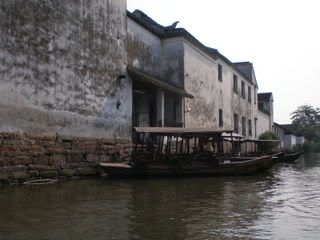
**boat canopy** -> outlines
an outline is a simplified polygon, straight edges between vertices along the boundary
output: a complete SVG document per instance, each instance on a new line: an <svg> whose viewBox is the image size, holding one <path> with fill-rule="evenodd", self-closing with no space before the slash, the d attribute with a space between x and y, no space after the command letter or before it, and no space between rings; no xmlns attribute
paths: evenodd
<svg viewBox="0 0 320 240"><path fill-rule="evenodd" d="M149 133L159 135L165 135L186 136L203 136L222 135L223 133L227 133L232 135L233 131L231 130L219 130L212 128L186 128L166 127L136 127L135 126L134 131L138 133Z"/></svg>
<svg viewBox="0 0 320 240"><path fill-rule="evenodd" d="M250 139L245 139L244 142L259 143L268 143L266 142L273 143L279 143L282 141L280 140L264 140Z"/></svg>

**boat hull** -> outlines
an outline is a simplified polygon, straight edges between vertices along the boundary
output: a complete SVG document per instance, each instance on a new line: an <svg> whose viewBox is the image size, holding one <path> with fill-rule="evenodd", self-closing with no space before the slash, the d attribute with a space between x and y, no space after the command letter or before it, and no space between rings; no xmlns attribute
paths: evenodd
<svg viewBox="0 0 320 240"><path fill-rule="evenodd" d="M304 152L296 152L292 153L284 153L282 160L284 162L288 163L296 161L303 153Z"/></svg>
<svg viewBox="0 0 320 240"><path fill-rule="evenodd" d="M228 176L247 175L251 175L256 173L265 171L271 168L273 164L272 156L262 156L262 157L246 159L229 159L231 160L226 159L220 160L219 164L213 166L207 163L192 163L184 165L178 166L174 166L167 164L149 164L145 167L141 168L135 167L128 164L106 163L101 163L100 165L103 170L111 177L180 177L213 176Z"/></svg>

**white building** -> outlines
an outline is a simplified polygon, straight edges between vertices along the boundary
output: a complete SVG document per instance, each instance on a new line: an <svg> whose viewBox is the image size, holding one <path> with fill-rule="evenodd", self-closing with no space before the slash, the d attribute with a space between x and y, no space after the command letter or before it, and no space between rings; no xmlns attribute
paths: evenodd
<svg viewBox="0 0 320 240"><path fill-rule="evenodd" d="M281 142L281 147L285 149L286 150L293 150L297 148L301 148L303 145L305 141L305 137L300 135L294 134L294 132L292 130L292 124L286 124L282 125L275 123L274 124L274 132L279 138Z"/></svg>
<svg viewBox="0 0 320 240"><path fill-rule="evenodd" d="M155 22L141 11L136 11L128 14L128 59L129 71L133 80L133 93L134 97L133 108L134 126L173 126L196 127L210 127L220 129L233 129L237 132L248 137L257 137L259 132L258 127L259 120L257 94L258 87L252 63L248 62L233 63L215 49L207 47L200 42L186 30L181 28L175 28L175 25L164 27Z"/></svg>
<svg viewBox="0 0 320 240"><path fill-rule="evenodd" d="M258 96L258 136L263 133L269 131L267 132L272 132L274 131L273 127L274 121L273 94L270 92L266 92L268 93L259 93Z"/></svg>

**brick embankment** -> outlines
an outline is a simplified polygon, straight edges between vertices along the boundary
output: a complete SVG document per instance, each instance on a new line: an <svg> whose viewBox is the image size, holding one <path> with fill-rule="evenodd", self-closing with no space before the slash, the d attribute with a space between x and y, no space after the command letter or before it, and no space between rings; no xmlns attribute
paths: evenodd
<svg viewBox="0 0 320 240"><path fill-rule="evenodd" d="M27 180L34 179L47 178L74 177L96 175L101 173L97 165L101 162L111 162L116 161L129 160L132 148L132 144L126 140L122 140L116 141L103 139L85 138L76 138L64 136L40 136L28 134L6 133L0 133L0 187L14 183L21 183Z"/></svg>

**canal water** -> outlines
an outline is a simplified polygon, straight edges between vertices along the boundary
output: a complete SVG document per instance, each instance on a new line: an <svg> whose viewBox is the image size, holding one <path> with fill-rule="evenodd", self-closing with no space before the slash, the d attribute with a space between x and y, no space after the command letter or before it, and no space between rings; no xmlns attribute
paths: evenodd
<svg viewBox="0 0 320 240"><path fill-rule="evenodd" d="M303 156L294 164L284 164L276 166L267 173L249 177L232 177L173 179L139 180L112 180L107 178L71 181L62 181L52 185L42 186L27 186L0 190L0 239L11 240L30 239L35 240L40 239L65 240L75 239L80 240L121 239L145 239L149 240L172 239L204 239L320 239L320 155L313 154Z"/></svg>

